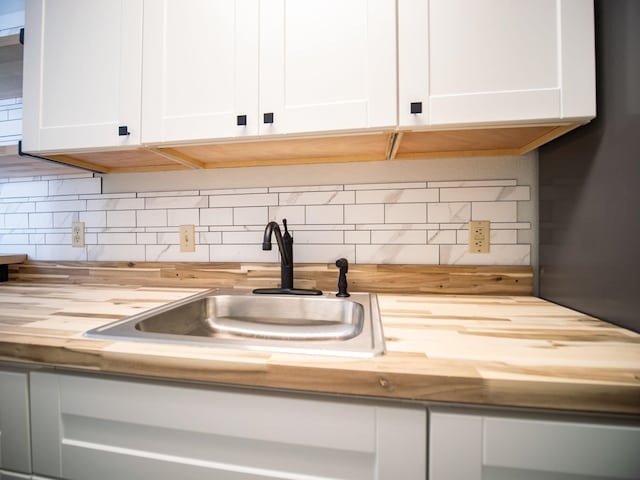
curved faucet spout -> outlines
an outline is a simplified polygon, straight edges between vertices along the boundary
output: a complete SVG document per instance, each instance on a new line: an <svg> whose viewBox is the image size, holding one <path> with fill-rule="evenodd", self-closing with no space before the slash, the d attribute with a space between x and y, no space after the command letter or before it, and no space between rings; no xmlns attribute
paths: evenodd
<svg viewBox="0 0 640 480"><path fill-rule="evenodd" d="M291 266L292 262L290 257L285 247L282 234L279 226L277 222L271 220L266 226L264 234L262 250L272 250L272 244L271 239L273 234L275 233L276 241L278 245L282 263L287 266Z"/></svg>

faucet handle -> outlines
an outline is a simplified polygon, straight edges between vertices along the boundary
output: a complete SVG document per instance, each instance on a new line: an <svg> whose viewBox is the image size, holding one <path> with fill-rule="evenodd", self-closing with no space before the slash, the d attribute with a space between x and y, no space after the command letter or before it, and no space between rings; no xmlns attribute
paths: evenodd
<svg viewBox="0 0 640 480"><path fill-rule="evenodd" d="M338 293L335 295L338 297L349 297L350 295L347 291L348 286L346 273L348 272L348 260L345 258L341 258L336 261L335 265L340 269L339 275L338 286Z"/></svg>

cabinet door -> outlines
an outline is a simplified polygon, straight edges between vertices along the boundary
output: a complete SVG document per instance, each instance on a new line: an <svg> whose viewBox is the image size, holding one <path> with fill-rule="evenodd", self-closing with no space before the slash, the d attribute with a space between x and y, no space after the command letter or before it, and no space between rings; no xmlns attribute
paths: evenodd
<svg viewBox="0 0 640 480"><path fill-rule="evenodd" d="M179 141L256 135L258 131L258 0L145 0L144 8L143 87L142 107L143 125L142 138L144 143ZM238 116L246 116L246 125L239 125Z"/></svg>
<svg viewBox="0 0 640 480"><path fill-rule="evenodd" d="M31 463L29 425L28 380L27 373L0 370L0 469L24 472L31 472ZM1 473L9 478L7 473Z"/></svg>
<svg viewBox="0 0 640 480"><path fill-rule="evenodd" d="M140 143L140 114L142 19L142 0L27 0L25 23L23 148L27 151L53 151L72 148L94 148L135 145ZM129 134L120 130L122 126Z"/></svg>
<svg viewBox="0 0 640 480"><path fill-rule="evenodd" d="M426 410L420 407L379 406L261 392L256 393L46 373L32 373L31 378L33 429L34 473L71 479L111 480L115 478L158 479L230 479L235 480L382 479L424 480L426 471Z"/></svg>
<svg viewBox="0 0 640 480"><path fill-rule="evenodd" d="M396 125L396 78L395 3L387 0L262 0L261 6L260 53L260 117L262 134L272 134L392 127ZM273 114L273 123L265 123L264 114Z"/></svg>
<svg viewBox="0 0 640 480"><path fill-rule="evenodd" d="M593 5L591 0L432 0L399 0L399 122L401 126L456 125L590 118L595 115L595 87ZM422 113L411 113L411 103L421 103Z"/></svg>
<svg viewBox="0 0 640 480"><path fill-rule="evenodd" d="M430 412L429 455L429 480L448 480L454 478L463 478L467 480L578 480L640 479L640 427L630 425L522 418L442 412L436 411Z"/></svg>

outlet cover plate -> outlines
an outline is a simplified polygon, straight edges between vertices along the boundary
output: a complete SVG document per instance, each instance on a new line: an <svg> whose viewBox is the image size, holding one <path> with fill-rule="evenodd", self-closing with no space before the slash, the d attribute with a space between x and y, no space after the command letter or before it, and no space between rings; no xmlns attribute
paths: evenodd
<svg viewBox="0 0 640 480"><path fill-rule="evenodd" d="M194 225L180 225L180 252L195 252L195 229Z"/></svg>
<svg viewBox="0 0 640 480"><path fill-rule="evenodd" d="M84 222L72 222L72 247L85 247L85 226Z"/></svg>
<svg viewBox="0 0 640 480"><path fill-rule="evenodd" d="M469 253L490 253L490 221L469 221Z"/></svg>

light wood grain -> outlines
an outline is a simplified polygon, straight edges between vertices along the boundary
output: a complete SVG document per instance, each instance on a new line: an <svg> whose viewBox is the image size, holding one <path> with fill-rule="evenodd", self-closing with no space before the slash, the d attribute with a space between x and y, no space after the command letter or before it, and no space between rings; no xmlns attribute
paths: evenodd
<svg viewBox="0 0 640 480"><path fill-rule="evenodd" d="M162 287L131 287L9 283L0 285L0 360L104 372L206 382L401 399L554 409L577 411L640 415L640 335L534 297L450 295L396 295L382 294L378 297L387 345L387 354L373 359L355 359L234 350L227 349L87 339L80 336L84 331L203 290Z"/></svg>
<svg viewBox="0 0 640 480"><path fill-rule="evenodd" d="M155 263L99 262L56 262L30 261L23 264L9 267L10 279L27 282L129 284L136 285L183 287L199 287L206 286L211 288L234 287L254 288L278 286L280 281L280 265L273 263ZM532 295L533 272L529 266L441 266L419 265L373 265L353 264L349 266L348 279L350 290L395 293L448 293L524 295ZM302 288L316 288L328 291L337 291L338 270L334 264L297 264L294 271L295 286Z"/></svg>
<svg viewBox="0 0 640 480"><path fill-rule="evenodd" d="M47 154L42 156L62 163L103 173L146 172L191 169L300 164L376 161L402 159L441 158L475 156L520 155L536 148L579 126L580 124L564 125L518 126L419 131L390 131L362 134L347 134L314 136L303 138L281 138L237 140L186 145L140 147L135 149ZM7 176L15 176L13 163L6 163ZM45 174L45 164L35 164L37 175ZM0 156L0 177L4 174ZM16 170L25 174L25 168Z"/></svg>
<svg viewBox="0 0 640 480"><path fill-rule="evenodd" d="M20 263L24 262L27 258L27 255L23 254L4 254L0 253L0 264L11 264Z"/></svg>
<svg viewBox="0 0 640 480"><path fill-rule="evenodd" d="M421 131L404 132L396 151L395 159L438 158L461 156L521 155L579 126L579 124L559 126L555 125L541 126L502 127L471 129Z"/></svg>

